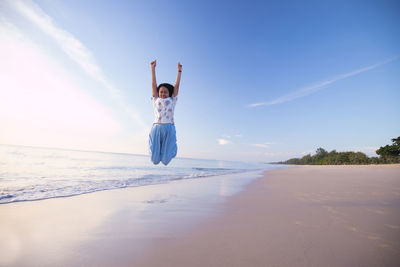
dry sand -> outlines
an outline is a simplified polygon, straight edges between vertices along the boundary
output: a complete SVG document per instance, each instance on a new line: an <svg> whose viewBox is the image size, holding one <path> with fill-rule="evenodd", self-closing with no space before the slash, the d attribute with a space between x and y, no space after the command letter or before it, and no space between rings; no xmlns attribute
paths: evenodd
<svg viewBox="0 0 400 267"><path fill-rule="evenodd" d="M199 226L183 236L154 245L135 266L400 266L400 165L384 166L306 166L268 172L265 177L254 182L242 193L231 198L224 208L220 215Z"/></svg>

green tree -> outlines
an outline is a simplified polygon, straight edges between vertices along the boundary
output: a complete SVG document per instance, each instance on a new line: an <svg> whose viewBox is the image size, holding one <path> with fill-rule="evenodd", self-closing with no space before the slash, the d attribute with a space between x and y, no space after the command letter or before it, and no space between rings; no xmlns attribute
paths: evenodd
<svg viewBox="0 0 400 267"><path fill-rule="evenodd" d="M311 164L312 162L312 158L310 154L308 154L304 156L301 160L301 164Z"/></svg>
<svg viewBox="0 0 400 267"><path fill-rule="evenodd" d="M376 149L376 154L380 155L381 157L386 158L396 157L400 155L400 135L399 137L391 139L393 143L392 145L387 145L383 147L380 147L377 151Z"/></svg>
<svg viewBox="0 0 400 267"><path fill-rule="evenodd" d="M328 152L324 149L320 147L316 150L316 154L314 155L309 154L304 156L301 158L294 158L280 163L287 164L298 164L327 165L355 164L379 164L396 163L400 163L400 135L399 137L391 139L393 144L384 146L379 148L376 152L380 157L376 157L368 158L367 155L361 152L338 152L335 150Z"/></svg>

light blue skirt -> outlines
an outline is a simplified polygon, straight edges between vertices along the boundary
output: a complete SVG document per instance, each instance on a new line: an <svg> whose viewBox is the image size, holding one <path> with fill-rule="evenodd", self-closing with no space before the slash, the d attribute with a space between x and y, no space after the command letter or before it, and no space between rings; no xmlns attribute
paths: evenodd
<svg viewBox="0 0 400 267"><path fill-rule="evenodd" d="M151 160L154 164L159 164L160 160L165 166L175 157L177 153L176 134L175 124L153 124L149 137L149 146L150 150Z"/></svg>

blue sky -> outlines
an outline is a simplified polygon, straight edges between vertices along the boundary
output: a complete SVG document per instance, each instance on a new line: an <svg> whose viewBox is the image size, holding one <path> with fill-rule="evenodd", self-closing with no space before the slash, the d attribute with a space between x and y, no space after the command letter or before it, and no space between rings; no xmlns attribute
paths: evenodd
<svg viewBox="0 0 400 267"><path fill-rule="evenodd" d="M312 153L319 147L341 151L362 151L372 156L379 146L390 143L390 139L400 135L400 47L399 16L400 6L397 1L60 1L56 0L26 1L0 1L0 122L1 126L0 143L143 154L148 154L147 140L152 121L150 61L157 59L157 81L175 83L177 61L184 64L179 98L175 113L178 142L178 156L183 157L253 161L276 161Z"/></svg>

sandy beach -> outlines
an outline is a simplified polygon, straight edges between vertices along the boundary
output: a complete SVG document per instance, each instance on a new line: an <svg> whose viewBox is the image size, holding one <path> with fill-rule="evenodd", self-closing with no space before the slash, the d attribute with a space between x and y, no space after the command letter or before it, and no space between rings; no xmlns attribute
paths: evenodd
<svg viewBox="0 0 400 267"><path fill-rule="evenodd" d="M400 259L400 165L381 166L303 166L266 172L262 178L252 180L243 191L236 193L235 186L227 186L228 177L221 179L210 178L176 182L168 184L106 191L72 197L14 203L0 205L0 266L206 266L398 266Z"/></svg>
<svg viewBox="0 0 400 267"><path fill-rule="evenodd" d="M140 262L140 266L399 266L400 260L400 165L393 166L305 166L289 169L271 171L248 187L246 191L232 198L226 205L220 215L181 237L155 246L147 253L147 257Z"/></svg>

